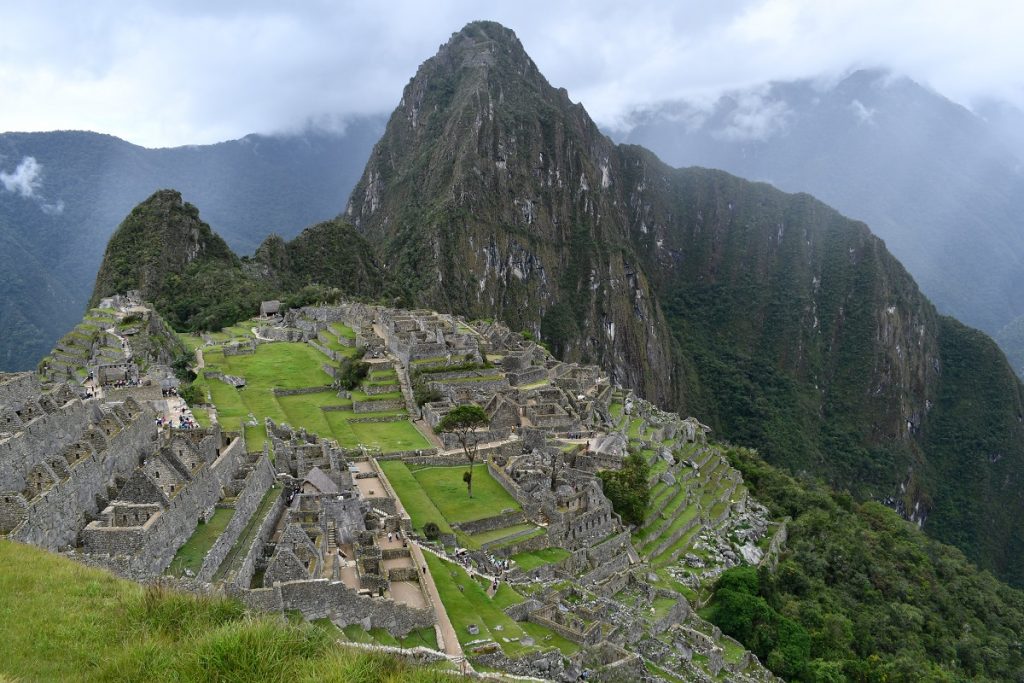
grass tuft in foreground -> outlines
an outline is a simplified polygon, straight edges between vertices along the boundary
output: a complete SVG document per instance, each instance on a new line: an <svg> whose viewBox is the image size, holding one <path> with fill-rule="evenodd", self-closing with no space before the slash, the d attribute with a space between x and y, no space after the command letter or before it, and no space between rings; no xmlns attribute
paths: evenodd
<svg viewBox="0 0 1024 683"><path fill-rule="evenodd" d="M196 680L232 682L257 681L344 681L348 683L455 681L455 677L438 670L412 666L395 657L346 649L336 644L337 631L330 625L290 623L280 616L248 614L237 601L215 597L201 598L156 587L144 587L29 546L0 540L0 619L5 637L0 638L0 681L192 681Z"/></svg>

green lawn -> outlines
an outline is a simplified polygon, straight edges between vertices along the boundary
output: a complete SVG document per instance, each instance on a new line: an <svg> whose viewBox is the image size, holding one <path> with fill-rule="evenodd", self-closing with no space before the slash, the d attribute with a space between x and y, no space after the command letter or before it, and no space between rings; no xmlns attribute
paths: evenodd
<svg viewBox="0 0 1024 683"><path fill-rule="evenodd" d="M432 576L460 642L464 645L470 642L491 639L498 643L507 655L514 657L533 651L557 647L567 656L579 651L577 645L542 626L525 622L515 622L502 611L508 606L522 601L523 597L504 583L494 598L489 598L484 587L472 578L459 566L436 557L431 552L425 554ZM517 640L528 634L537 642L534 646L522 646ZM466 627L470 624L476 624L480 629L479 635L470 635ZM494 628L499 625L503 628L499 631Z"/></svg>
<svg viewBox="0 0 1024 683"><path fill-rule="evenodd" d="M421 531L424 524L433 521L438 525L442 533L452 533L451 527L405 464L397 460L390 461L380 461L379 464L409 515L416 530Z"/></svg>
<svg viewBox="0 0 1024 683"><path fill-rule="evenodd" d="M400 421L402 422L348 423L357 443L380 448L384 453L411 450L428 449L432 446L410 421Z"/></svg>
<svg viewBox="0 0 1024 683"><path fill-rule="evenodd" d="M540 550L524 552L512 556L511 559L516 562L517 566L524 571L528 571L544 565L561 561L569 556L570 552L562 548L547 548Z"/></svg>
<svg viewBox="0 0 1024 683"><path fill-rule="evenodd" d="M337 336L355 340L356 336L355 330L341 323L331 323L328 328Z"/></svg>
<svg viewBox="0 0 1024 683"><path fill-rule="evenodd" d="M265 424L261 423L253 426L248 425L244 426L245 439L247 452L262 452L264 445L267 439Z"/></svg>
<svg viewBox="0 0 1024 683"><path fill-rule="evenodd" d="M267 416L279 423L287 423L295 429L303 428L326 438L335 439L341 446L352 447L362 444L389 452L431 448L431 443L408 421L377 423L349 423L350 418L381 415L406 416L404 409L357 414L350 410L338 411L322 411L325 406L351 406L351 401L337 396L336 392L329 390L308 394L276 397L272 390L328 385L332 379L320 367L329 360L308 344L277 342L259 345L255 354L225 357L222 352L209 351L206 356L208 370L245 377L247 384L241 389L236 389L218 380L202 378L196 382L203 394L208 393L216 406L221 424L234 424L236 419L245 420L251 413L261 425L246 430L248 448L251 452L261 450L266 437L262 423ZM353 394L361 400L380 400L399 399L403 396L398 392L370 397L357 389ZM394 369L380 371L384 377L394 376Z"/></svg>
<svg viewBox="0 0 1024 683"><path fill-rule="evenodd" d="M260 344L254 354L223 357L229 374L244 376L250 385L261 387L276 387L286 389L326 385L333 380L321 367L328 360L321 353L308 344L296 342L277 342L266 344Z"/></svg>
<svg viewBox="0 0 1024 683"><path fill-rule="evenodd" d="M462 479L467 466L443 467L430 467L418 470L413 474L419 484L450 523L467 522L497 515L506 509L520 510L521 506L503 489L487 470L485 465L478 462L473 469L473 498L468 497L466 485Z"/></svg>
<svg viewBox="0 0 1024 683"><path fill-rule="evenodd" d="M168 567L165 573L178 576L182 576L187 568L196 574L201 567L206 554L229 523L235 512L233 508L216 508L212 517L209 522L204 523L200 521L191 537L178 550L174 558Z"/></svg>

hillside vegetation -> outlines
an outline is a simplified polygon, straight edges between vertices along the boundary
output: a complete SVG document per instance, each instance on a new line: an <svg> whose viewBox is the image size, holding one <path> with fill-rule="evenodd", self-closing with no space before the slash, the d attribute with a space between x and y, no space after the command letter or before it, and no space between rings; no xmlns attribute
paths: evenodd
<svg viewBox="0 0 1024 683"><path fill-rule="evenodd" d="M43 681L335 681L348 683L425 682L443 683L460 679L432 669L411 666L392 656L362 652L335 645L338 631L330 624L289 623L280 617L248 615L237 601L220 598L202 598L153 587L144 587L29 546L0 540L0 619L5 624L0 642L0 680Z"/></svg>
<svg viewBox="0 0 1024 683"><path fill-rule="evenodd" d="M239 258L199 215L198 209L173 190L160 190L133 209L111 237L97 276L90 302L94 306L101 298L136 288L177 331L219 330L256 313L262 300L279 298L292 307L336 298L343 293L354 295L378 295L384 291L382 274L371 250L352 227L337 219L310 227L290 242L272 234L251 258Z"/></svg>
<svg viewBox="0 0 1024 683"><path fill-rule="evenodd" d="M1020 641L1024 628L1024 592L1009 587L972 565L958 549L930 540L893 511L875 502L860 503L811 480L796 480L765 463L751 451L735 447L729 451L730 462L741 471L752 493L778 517L789 517L787 544L776 569L738 567L723 573L706 616L753 651L776 673L790 680L821 681L1018 681L1024 674L1024 650Z"/></svg>

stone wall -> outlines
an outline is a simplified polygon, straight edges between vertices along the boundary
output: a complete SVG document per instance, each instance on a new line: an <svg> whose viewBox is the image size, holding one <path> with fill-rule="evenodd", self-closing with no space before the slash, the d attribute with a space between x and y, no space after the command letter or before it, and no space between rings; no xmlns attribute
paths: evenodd
<svg viewBox="0 0 1024 683"><path fill-rule="evenodd" d="M436 623L433 609L418 609L388 600L360 595L343 583L320 579L280 583L270 588L237 591L237 596L251 608L266 611L300 611L307 620L327 618L342 627L352 624L359 624L367 628L383 628L393 635L401 637L416 629L431 627Z"/></svg>
<svg viewBox="0 0 1024 683"><path fill-rule="evenodd" d="M51 455L59 453L67 445L76 441L89 425L99 419L98 402L94 399L86 400L74 399L50 413L44 413L22 426L19 432L8 438L0 441L0 491L20 491L25 488L28 472Z"/></svg>
<svg viewBox="0 0 1024 683"><path fill-rule="evenodd" d="M398 392L401 391L401 386L397 380L391 384L366 384L361 387L364 392L369 396L373 396L388 393Z"/></svg>
<svg viewBox="0 0 1024 683"><path fill-rule="evenodd" d="M127 477L137 466L140 456L152 452L156 428L148 411L142 411L119 431L113 434L103 448L68 464L68 477L55 483L52 487L28 502L28 514L23 523L10 535L14 539L53 551L68 545L74 545L80 530L86 523L87 517L97 512L97 495L106 496L109 483L120 477Z"/></svg>
<svg viewBox="0 0 1024 683"><path fill-rule="evenodd" d="M332 391L334 391L333 387L329 385L321 385L323 386L302 387L304 388L286 389L274 388L272 391L275 397L302 395Z"/></svg>
<svg viewBox="0 0 1024 683"><path fill-rule="evenodd" d="M261 456L253 469L245 479L243 487L234 504L235 513L224 530L207 553L197 578L203 581L211 581L215 573L246 526L265 495L275 481L275 474L272 465L267 457Z"/></svg>
<svg viewBox="0 0 1024 683"><path fill-rule="evenodd" d="M171 500L161 513L153 518L142 527L105 527L90 523L82 532L83 542L89 554L130 555L133 575L154 576L161 573L170 563L178 549L192 535L200 518L206 518L220 498L222 488L231 482L238 467L237 455L241 454L240 440L236 440L210 465L201 467L193 473L192 481ZM138 534L143 528L145 532L140 541Z"/></svg>
<svg viewBox="0 0 1024 683"><path fill-rule="evenodd" d="M11 405L17 407L26 400L38 395L41 391L38 376L33 372L24 372L20 373L0 373L0 405Z"/></svg>
<svg viewBox="0 0 1024 683"><path fill-rule="evenodd" d="M404 400L399 399L393 400L353 401L352 410L357 414L364 413L388 411L401 410L405 410L406 406Z"/></svg>
<svg viewBox="0 0 1024 683"><path fill-rule="evenodd" d="M525 492L500 467L495 466L493 462L488 459L487 464L488 471L495 480L522 506L528 517L532 518L539 512L540 506L532 497Z"/></svg>
<svg viewBox="0 0 1024 683"><path fill-rule="evenodd" d="M786 543L788 537L787 526L791 518L787 517L783 519L771 540L769 546L759 564L767 566L773 570L776 568L779 556Z"/></svg>
<svg viewBox="0 0 1024 683"><path fill-rule="evenodd" d="M262 558L265 545L275 530L277 522L285 508L285 496L279 496L271 507L266 516L260 523L259 529L248 549L237 571L227 576L226 581L241 589L248 589L256 569L257 562Z"/></svg>
<svg viewBox="0 0 1024 683"><path fill-rule="evenodd" d="M525 516L521 510L503 512L500 514L482 519L452 525L453 527L471 535L522 524L527 521Z"/></svg>

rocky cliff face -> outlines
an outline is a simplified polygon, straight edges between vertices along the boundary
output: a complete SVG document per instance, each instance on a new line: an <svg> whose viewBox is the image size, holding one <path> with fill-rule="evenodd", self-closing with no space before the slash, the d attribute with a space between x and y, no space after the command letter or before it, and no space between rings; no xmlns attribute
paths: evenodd
<svg viewBox="0 0 1024 683"><path fill-rule="evenodd" d="M1018 582L1024 579L1005 549L1020 543L1024 502L1019 495L1024 458L1020 388L1002 357L988 352L989 341L939 317L902 266L867 229L806 195L790 195L716 171L669 168L641 147L613 145L565 92L549 86L511 31L492 23L471 23L416 72L349 201L345 214L379 251L390 280L404 283L416 303L475 316L498 316L543 335L565 359L588 359L613 369L615 379L662 405L697 415L713 425L721 437L759 448L770 460L819 475L862 496L884 499L942 539L954 541L981 563ZM949 432L980 375L1002 388L972 399L991 420L963 420L958 427L965 440ZM946 372L952 361L965 371Z"/></svg>
<svg viewBox="0 0 1024 683"><path fill-rule="evenodd" d="M390 277L409 284L417 303L476 316L498 316L518 327L543 334L563 358L601 363L612 370L615 381L637 388L653 400L667 405L676 400L670 334L623 226L619 194L612 187L616 149L568 94L549 85L510 30L494 24L477 22L456 35L422 66L407 87L348 204L346 215L379 248Z"/></svg>

